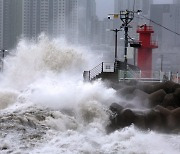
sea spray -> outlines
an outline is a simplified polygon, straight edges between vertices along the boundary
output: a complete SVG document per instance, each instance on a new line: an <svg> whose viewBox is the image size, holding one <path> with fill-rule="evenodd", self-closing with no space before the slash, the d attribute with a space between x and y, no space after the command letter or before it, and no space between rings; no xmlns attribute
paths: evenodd
<svg viewBox="0 0 180 154"><path fill-rule="evenodd" d="M44 36L40 36L39 41L36 43L30 41L22 40L19 43L17 47L15 53L16 51L15 56L11 57L8 57L8 59L6 59L6 63L2 78L2 84L10 84L6 86L13 86L18 89L23 89L24 88L36 80L44 76L49 73L62 73L62 71L72 72L70 71L75 70L77 71L80 70L82 71L82 67L84 64L84 60L82 56L82 53L75 50L75 49L68 47L65 45L59 42L59 44L58 45L57 41L52 40L50 41L47 37L43 35Z"/></svg>
<svg viewBox="0 0 180 154"><path fill-rule="evenodd" d="M96 58L83 49L71 46L63 41L55 40L50 40L45 36L41 36L37 42L21 40L16 49L14 56L5 59L5 68L1 78L0 84L2 91L2 98L6 98L7 105L0 110L0 153L41 153L46 154L70 153L74 154L85 153L105 154L114 153L153 153L170 153L174 154L179 153L180 149L179 144L180 139L179 135L170 135L160 134L153 132L143 132L132 126L107 134L105 128L108 122L108 108L111 103L116 102L120 102L121 98L117 97L114 89L108 87L100 80L90 83L84 83L82 77L83 70L90 65L88 63L93 63L94 66L99 63Z"/></svg>
<svg viewBox="0 0 180 154"><path fill-rule="evenodd" d="M89 83L84 83L82 77L83 67L87 66L86 65L87 52L83 58L83 53L76 48L70 47L55 40L49 40L46 36L41 36L38 42L34 43L33 41L21 40L18 45L14 54L5 59L5 67L0 84L3 90L0 94L1 102L0 101L1 107L1 129L2 145L1 150L6 150L3 152L9 152L11 151L18 152L22 149L26 150L38 146L39 139L42 142L46 142L47 137L45 135L47 130L52 131L65 132L68 130L73 130L84 129L84 127L91 123L95 125L94 126L103 124L103 130L105 130L105 122L109 120L106 114L107 107L115 98L115 92L112 88L108 89L101 81L94 82L93 84ZM16 138L16 142L11 142L12 138Z"/></svg>
<svg viewBox="0 0 180 154"><path fill-rule="evenodd" d="M11 105L15 102L16 102L17 99L19 94L17 91L4 89L0 89L0 110L3 109L4 109Z"/></svg>

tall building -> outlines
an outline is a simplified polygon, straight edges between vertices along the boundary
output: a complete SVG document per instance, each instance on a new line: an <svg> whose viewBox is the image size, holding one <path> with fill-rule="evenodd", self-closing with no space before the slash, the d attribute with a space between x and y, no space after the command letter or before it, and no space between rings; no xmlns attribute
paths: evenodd
<svg viewBox="0 0 180 154"><path fill-rule="evenodd" d="M176 32L180 34L180 17L179 19L180 13L180 4L155 4L151 5L151 12L150 17L154 22L151 23L151 25L153 25L155 32L155 37L157 38L159 49L158 47L159 53L159 54L163 55L163 66L164 70L169 71L171 71L170 70L175 72L177 71L179 72L180 71L179 67L180 63L179 60L180 56L179 52L180 46L179 41L180 43L180 37L174 33L172 31ZM155 62L156 66L160 66L161 65L156 63ZM157 54L156 56L157 58L161 56ZM159 24L157 24L153 23L155 22ZM167 28L162 28L165 27Z"/></svg>
<svg viewBox="0 0 180 154"><path fill-rule="evenodd" d="M180 1L178 0L173 0L173 3L176 4L180 4Z"/></svg>
<svg viewBox="0 0 180 154"><path fill-rule="evenodd" d="M4 49L9 49L13 48L16 44L22 32L22 0L12 0L14 1L8 0L0 0L0 21L1 19L0 26L0 47Z"/></svg>
<svg viewBox="0 0 180 154"><path fill-rule="evenodd" d="M175 32L180 33L180 19L178 18L180 15L180 5L178 4L155 4L151 5L151 11L150 18L157 23ZM165 46L169 47L176 46L180 46L179 41L180 43L180 37L175 34L169 31L154 23L152 23L150 24L154 26L156 36L158 39L158 40L160 47L164 47L167 48Z"/></svg>
<svg viewBox="0 0 180 154"><path fill-rule="evenodd" d="M4 48L3 47L3 0L0 0L0 49Z"/></svg>
<svg viewBox="0 0 180 154"><path fill-rule="evenodd" d="M23 23L22 21L23 29L23 34L24 36L29 38L33 37L35 38L42 32L43 32L50 35L51 34L53 33L53 5L52 0L23 0L23 7L22 5L23 12L22 10L23 18Z"/></svg>
<svg viewBox="0 0 180 154"><path fill-rule="evenodd" d="M28 38L32 38L36 39L39 34L43 32L47 34L48 36L53 37L58 37L65 36L70 42L77 43L86 43L92 40L91 39L93 34L94 22L90 22L95 20L96 16L96 5L95 0L90 0L92 1L86 0L0 0L0 48L10 49L14 47L17 42L19 37L23 36Z"/></svg>
<svg viewBox="0 0 180 154"><path fill-rule="evenodd" d="M95 0L87 0L87 18L86 16L87 22L87 33L88 43L94 42L93 41L94 34L95 36L94 29L96 28L95 25L97 17L96 14L96 4Z"/></svg>
<svg viewBox="0 0 180 154"><path fill-rule="evenodd" d="M87 0L23 0L23 33L25 37L34 37L36 38L41 32L45 32L47 34L52 37L66 36L66 38L70 41L74 43L83 43L87 40L88 34L88 28L92 28L87 25L92 23L88 22L87 22L90 18L89 12L90 13L92 12L87 8L95 7L94 3L96 2L93 0L90 2Z"/></svg>
<svg viewBox="0 0 180 154"><path fill-rule="evenodd" d="M71 42L82 43L82 44L87 43L91 40L93 34L93 30L95 22L96 16L96 5L95 0L90 0L92 1L86 0L69 0L69 21L68 19L69 24L68 35L69 39Z"/></svg>
<svg viewBox="0 0 180 154"><path fill-rule="evenodd" d="M79 32L78 25L78 15L79 17L78 8L78 0L70 0L69 3L69 26L68 37L71 42L79 43L78 42L78 36Z"/></svg>
<svg viewBox="0 0 180 154"><path fill-rule="evenodd" d="M52 20L53 26L53 36L65 35L67 32L69 26L68 22L69 18L68 20L69 12L69 1L67 0L54 0L53 3L53 16L52 18L53 22Z"/></svg>

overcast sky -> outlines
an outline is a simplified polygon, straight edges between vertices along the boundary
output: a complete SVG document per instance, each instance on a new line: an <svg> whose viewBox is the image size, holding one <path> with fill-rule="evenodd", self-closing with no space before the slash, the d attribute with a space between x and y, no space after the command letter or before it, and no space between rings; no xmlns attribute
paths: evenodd
<svg viewBox="0 0 180 154"><path fill-rule="evenodd" d="M97 12L97 14L100 20L101 19L105 18L109 15L107 14L114 13L114 0L96 0Z"/></svg>
<svg viewBox="0 0 180 154"><path fill-rule="evenodd" d="M114 13L114 0L96 0L97 16L98 14L99 19L101 19L101 20L107 17L108 14L113 13ZM173 2L173 0L153 0L154 4L172 4Z"/></svg>
<svg viewBox="0 0 180 154"><path fill-rule="evenodd" d="M152 1L156 4L172 4L173 2L173 0L154 0Z"/></svg>

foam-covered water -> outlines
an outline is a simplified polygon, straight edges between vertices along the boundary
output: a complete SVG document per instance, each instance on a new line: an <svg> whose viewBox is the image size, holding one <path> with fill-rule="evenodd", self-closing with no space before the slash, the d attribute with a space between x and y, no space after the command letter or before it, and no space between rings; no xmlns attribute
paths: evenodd
<svg viewBox="0 0 180 154"><path fill-rule="evenodd" d="M84 83L82 77L83 70L90 68L94 65L98 64L98 56L92 56L87 48L70 46L61 40L50 40L45 36L41 36L37 43L25 40L21 40L13 54L5 59L5 66L3 74L0 77L0 149L0 153L30 153L57 154L61 153L72 154L86 154L90 153L95 154L114 154L118 153L139 154L175 154L180 152L180 135L175 135L161 134L151 131L143 131L139 130L133 126L119 130L107 135L105 128L109 122L108 115L109 115L108 106L114 102L119 102L121 98L116 97L114 89L107 88L105 84L99 80L93 83Z"/></svg>

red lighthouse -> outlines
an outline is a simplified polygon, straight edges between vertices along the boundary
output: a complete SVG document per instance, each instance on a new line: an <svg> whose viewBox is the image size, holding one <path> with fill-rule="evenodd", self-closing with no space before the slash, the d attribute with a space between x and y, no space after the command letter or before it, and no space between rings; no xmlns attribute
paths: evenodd
<svg viewBox="0 0 180 154"><path fill-rule="evenodd" d="M143 74L146 75L143 77L151 77L152 67L152 49L157 48L158 48L157 42L151 40L151 36L154 31L152 27L153 26L147 26L146 24L142 26L138 26L137 33L139 33L139 41L141 42L141 46L138 50L138 58L137 63L138 61L138 66L141 70L147 72Z"/></svg>

